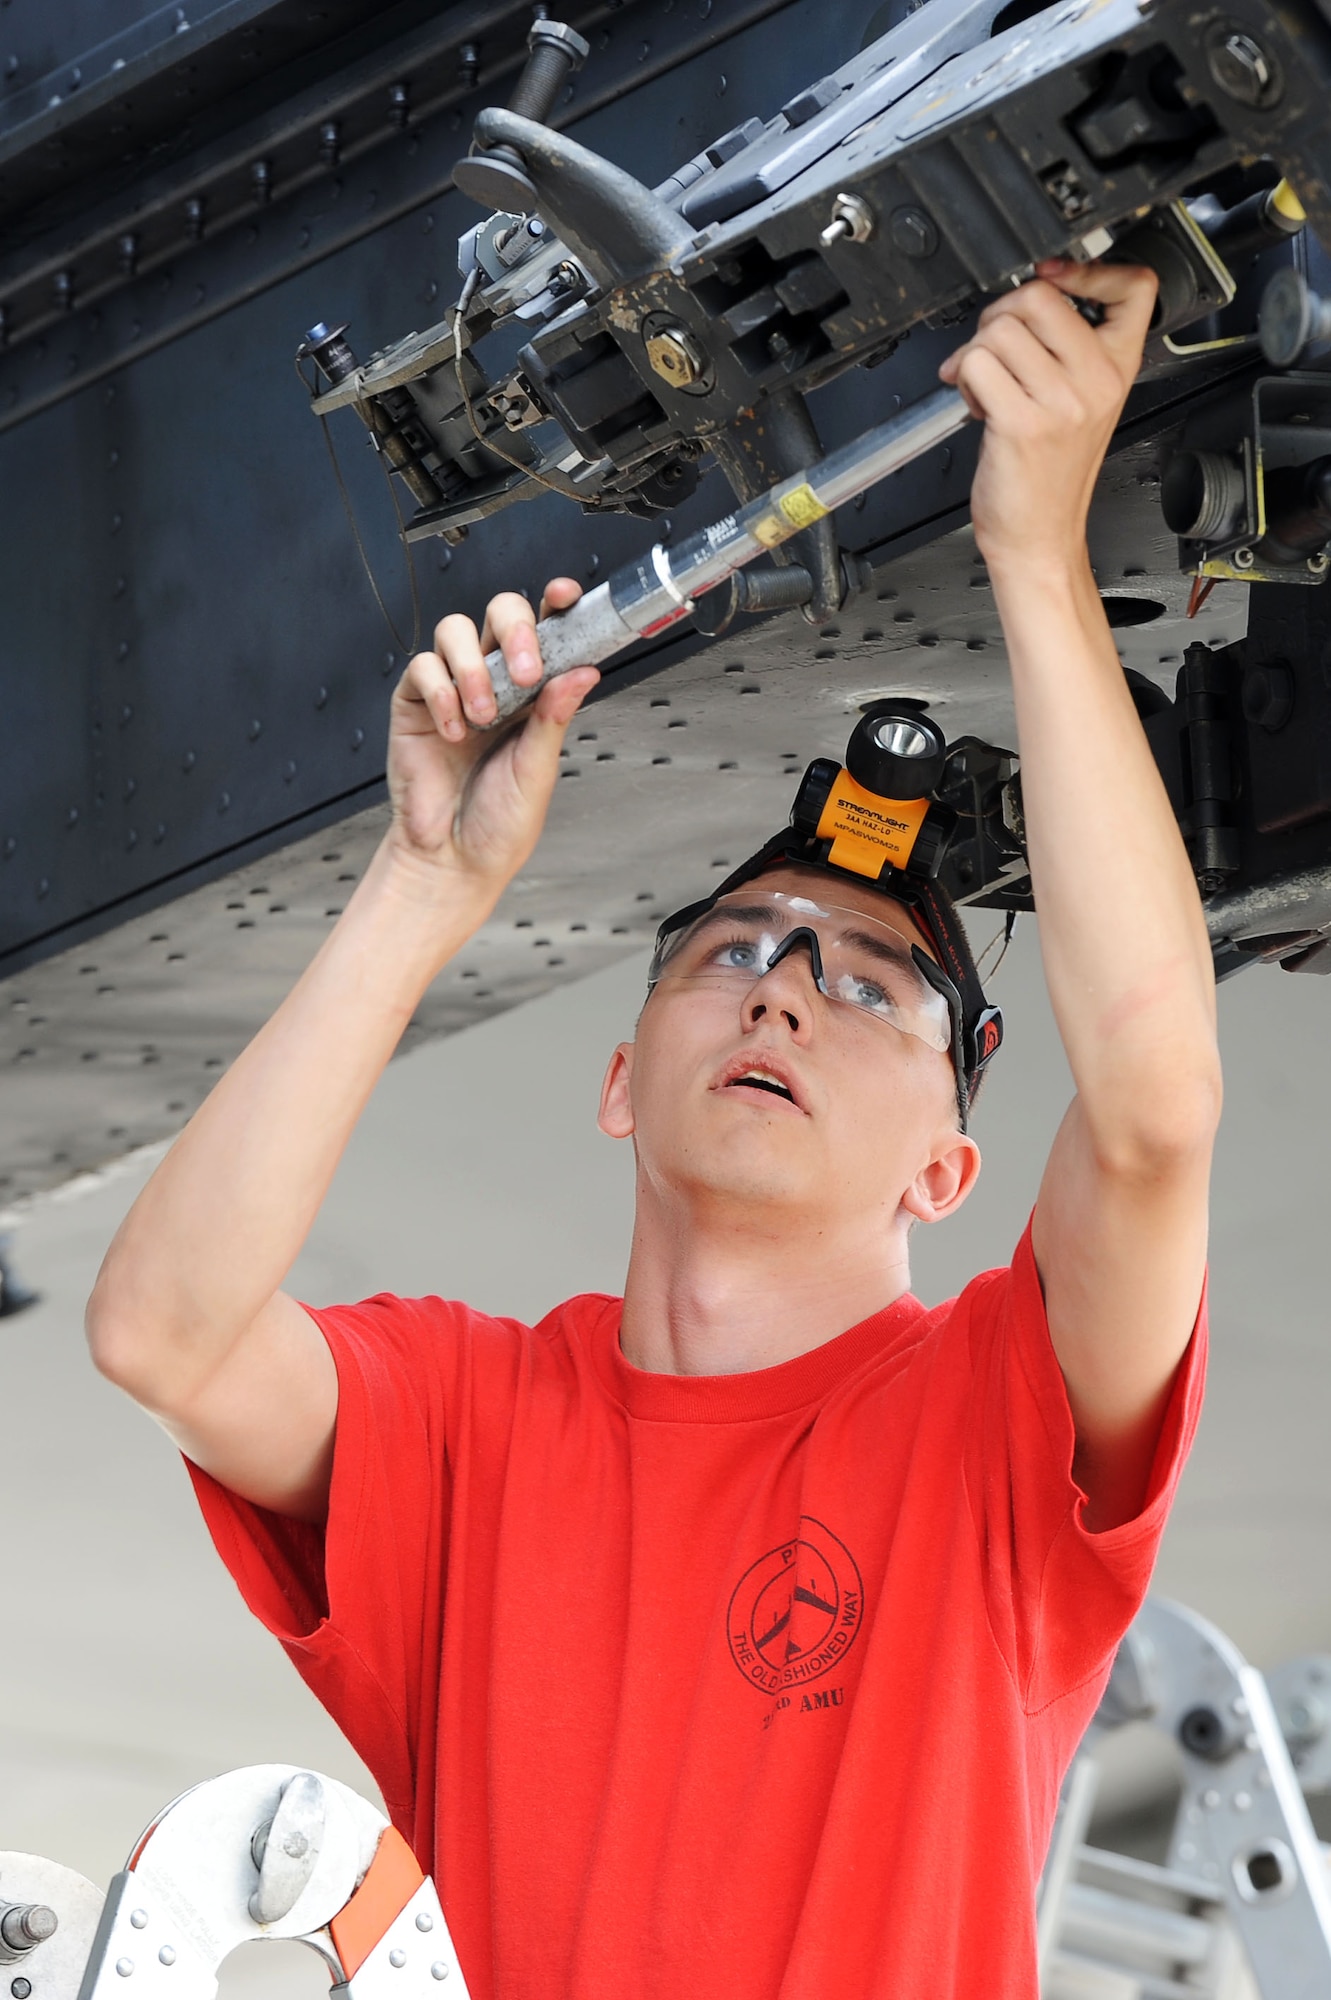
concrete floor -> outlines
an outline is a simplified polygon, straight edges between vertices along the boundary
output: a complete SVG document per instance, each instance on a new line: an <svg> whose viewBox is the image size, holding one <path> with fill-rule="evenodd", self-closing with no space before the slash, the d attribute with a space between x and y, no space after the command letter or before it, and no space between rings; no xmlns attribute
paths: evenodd
<svg viewBox="0 0 1331 2000"><path fill-rule="evenodd" d="M110 1181L36 1205L15 1239L22 1275L44 1293L42 1305L0 1324L6 1448L0 1460L0 1516L6 1524L6 1642L0 1649L0 1847L49 1854L104 1885L153 1811L187 1784L222 1768L269 1759L305 1763L371 1790L367 1776L276 1649L245 1613L199 1525L181 1466L166 1439L87 1365L81 1338L81 1309L103 1250L150 1164L142 1161ZM1331 1122L1331 994L1320 980L1258 971L1222 989L1228 1101L1216 1175L1213 1278L1214 1361L1207 1415L1162 1554L1157 1587L1213 1617L1259 1664L1331 1645L1330 1343L1327 1338L1326 1144ZM644 969L638 957L395 1063L365 1117L291 1284L316 1302L389 1289L454 1293L483 1307L532 1317L574 1289L619 1289L631 1217L630 1156L597 1133L593 1110L605 1055L632 1028ZM968 1210L942 1230L917 1235L916 1287L928 1300L948 1295L976 1269L1007 1260L1034 1195L1044 1153L1067 1094L1066 1074L1039 978L1036 926L1024 919L995 988L1009 1014L1009 1040L976 1122L987 1172ZM323 1984L314 1959L283 1946L237 1962L232 1988L317 1991Z"/></svg>

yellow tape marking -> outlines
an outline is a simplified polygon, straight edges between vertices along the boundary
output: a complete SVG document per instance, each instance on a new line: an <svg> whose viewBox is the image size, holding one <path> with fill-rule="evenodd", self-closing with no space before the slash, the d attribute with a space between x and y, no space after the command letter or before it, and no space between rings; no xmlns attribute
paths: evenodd
<svg viewBox="0 0 1331 2000"><path fill-rule="evenodd" d="M829 511L819 500L813 490L806 482L779 496L777 504L781 512L793 528L801 529L809 526L827 515Z"/></svg>

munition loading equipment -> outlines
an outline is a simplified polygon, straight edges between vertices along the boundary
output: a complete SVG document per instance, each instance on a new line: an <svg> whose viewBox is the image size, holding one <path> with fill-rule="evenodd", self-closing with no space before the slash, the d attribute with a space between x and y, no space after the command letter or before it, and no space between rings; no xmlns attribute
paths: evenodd
<svg viewBox="0 0 1331 2000"><path fill-rule="evenodd" d="M319 416L354 408L415 503L405 538L457 540L490 514L555 489L589 510L657 517L684 505L709 461L719 467L768 550L739 575L717 555L736 517L623 572L549 639L562 664L600 658L692 611L703 632L722 633L739 614L801 606L814 622L829 619L858 584L857 562L841 548L834 500L794 513L822 447L808 397L852 369L877 371L916 327L955 327L1047 256L1108 257L1151 265L1160 280L1156 320L1124 426L1167 435L1162 504L1184 568L1204 591L1219 578L1304 587L1326 578L1331 522L1331 311L1316 291L1331 274L1331 25L1321 11L1222 6L1200 15L1172 0L1070 0L1042 11L985 0L930 0L773 113L729 130L653 189L541 122L587 48L573 32L541 21L510 109L486 109L454 177L462 192L497 210L460 239L458 301L438 324L358 364L342 327L315 327L302 347ZM1215 663L1192 648L1173 704L1154 686L1138 696L1194 857L1224 973L1259 956L1312 965L1331 914L1322 835L1297 832L1322 810L1323 770L1300 775L1315 812L1282 804L1288 744L1272 748L1283 686L1305 670L1267 661L1267 613L1254 612L1254 643ZM1018 803L1006 763L977 821L990 832L963 898L1012 910L1030 906L1029 884L1012 859ZM867 374L861 402L889 440L913 415L892 422L891 368ZM947 433L933 404L919 406L920 450ZM790 500L780 530L762 536L763 495ZM1287 591L1277 589L1269 613L1288 624ZM1320 646L1320 604L1304 643Z"/></svg>
<svg viewBox="0 0 1331 2000"><path fill-rule="evenodd" d="M764 121L748 119L652 189L522 110L545 101L524 77L511 110L486 109L455 177L464 193L501 206L460 240L460 301L440 323L357 366L341 329L316 328L305 345L322 381L316 409L357 408L418 503L407 536L456 535L497 510L555 487L589 508L662 515L688 498L709 455L744 502L821 455L806 396L852 367L876 369L917 326L954 324L1047 257L1107 254L1157 270L1161 297L1138 406L1235 348L1255 349L1254 266L1304 276L1298 194L1272 188L1286 173L1331 242L1331 26L1311 5L1300 15L1228 8L1203 21L1175 0L995 7L992 0L931 0ZM783 559L807 571L802 588L815 616L828 617L846 591L833 526L818 524ZM566 43L552 57L553 24L537 23L530 66L580 58Z"/></svg>

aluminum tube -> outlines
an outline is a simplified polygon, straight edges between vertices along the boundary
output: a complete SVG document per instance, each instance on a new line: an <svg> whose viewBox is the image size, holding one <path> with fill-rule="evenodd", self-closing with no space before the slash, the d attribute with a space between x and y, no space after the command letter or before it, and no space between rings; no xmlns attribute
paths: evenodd
<svg viewBox="0 0 1331 2000"><path fill-rule="evenodd" d="M623 568L566 612L542 620L537 629L545 671L535 688L514 688L498 650L486 658L495 687L500 723L515 714L548 680L579 665L599 665L640 637L653 636L690 613L695 599L743 567L947 439L971 420L967 405L958 391L941 389L856 440L668 551L658 543L648 554Z"/></svg>

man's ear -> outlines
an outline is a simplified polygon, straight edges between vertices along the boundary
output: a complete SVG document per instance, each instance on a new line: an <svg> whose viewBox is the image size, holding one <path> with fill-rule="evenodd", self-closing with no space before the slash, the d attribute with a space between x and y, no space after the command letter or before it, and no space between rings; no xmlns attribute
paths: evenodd
<svg viewBox="0 0 1331 2000"><path fill-rule="evenodd" d="M977 1143L968 1135L955 1131L949 1133L934 1155L917 1174L903 1194L901 1207L920 1221L932 1224L953 1214L967 1198L980 1172L981 1158Z"/></svg>
<svg viewBox="0 0 1331 2000"><path fill-rule="evenodd" d="M602 1086L597 1122L601 1130L612 1138L621 1139L631 1137L635 1129L631 1098L631 1082L634 1048L633 1043L620 1043L612 1054Z"/></svg>

